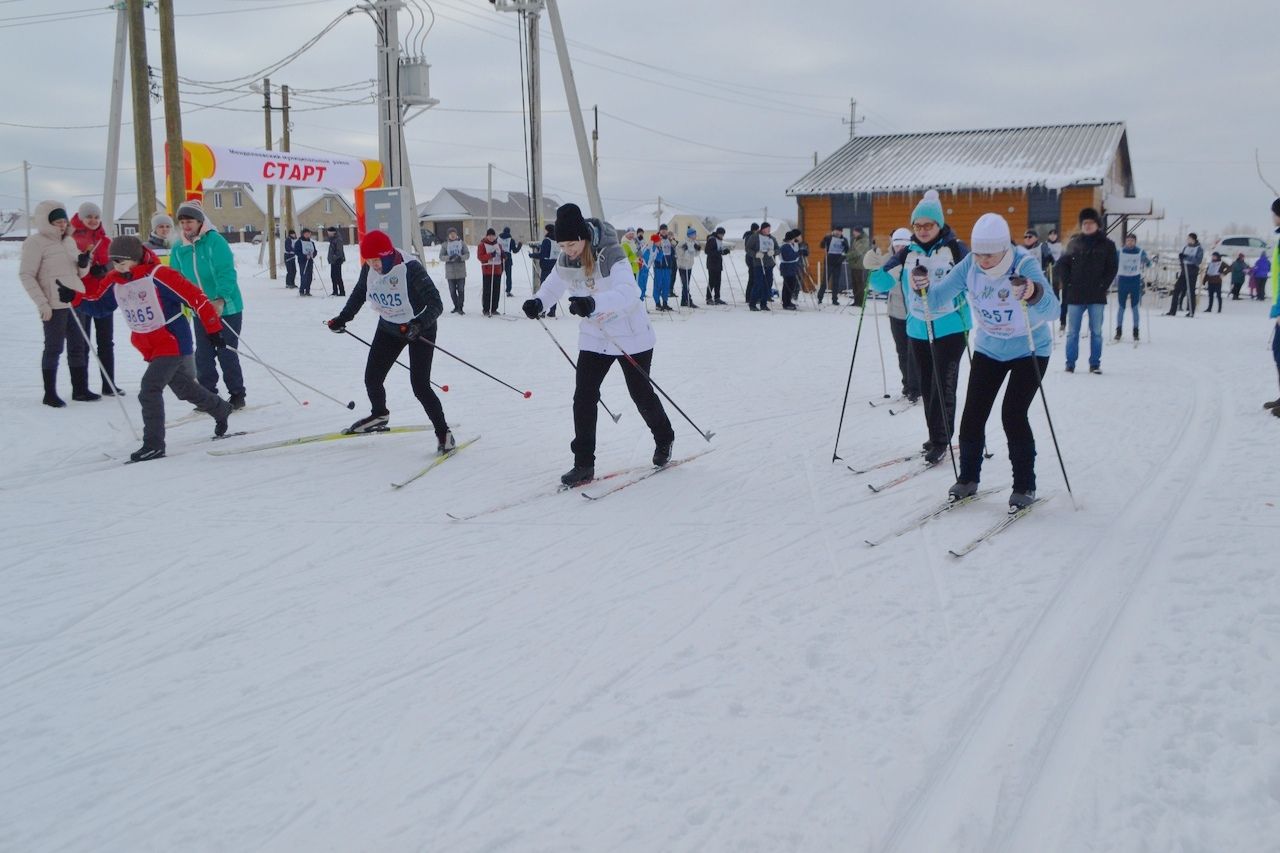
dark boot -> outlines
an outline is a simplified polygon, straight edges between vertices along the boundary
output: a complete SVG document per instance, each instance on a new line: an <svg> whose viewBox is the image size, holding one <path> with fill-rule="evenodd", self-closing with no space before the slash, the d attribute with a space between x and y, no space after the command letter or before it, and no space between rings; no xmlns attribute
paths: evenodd
<svg viewBox="0 0 1280 853"><path fill-rule="evenodd" d="M84 402L100 400L101 396L92 392L88 386L88 368L86 364L70 368L73 392L71 397L75 401L80 401Z"/></svg>
<svg viewBox="0 0 1280 853"><path fill-rule="evenodd" d="M576 464L560 478L562 484L568 487L576 487L587 483L594 479L594 469L592 465L582 465Z"/></svg>
<svg viewBox="0 0 1280 853"><path fill-rule="evenodd" d="M101 392L103 396L114 396L115 392L114 359L114 351L106 353L99 353L99 357L101 362L103 375L101 386Z"/></svg>
<svg viewBox="0 0 1280 853"><path fill-rule="evenodd" d="M1036 487L1034 464L1036 454L1035 441L1023 443L1009 442L1009 454L1012 467L1014 492L1034 495Z"/></svg>
<svg viewBox="0 0 1280 853"><path fill-rule="evenodd" d="M670 461L672 453L673 441L666 442L656 442L655 449L652 459L652 464L657 467L663 467Z"/></svg>
<svg viewBox="0 0 1280 853"><path fill-rule="evenodd" d="M61 408L67 405L62 399L58 397L56 390L56 369L45 369L42 371L43 377L44 393L43 404L54 408Z"/></svg>

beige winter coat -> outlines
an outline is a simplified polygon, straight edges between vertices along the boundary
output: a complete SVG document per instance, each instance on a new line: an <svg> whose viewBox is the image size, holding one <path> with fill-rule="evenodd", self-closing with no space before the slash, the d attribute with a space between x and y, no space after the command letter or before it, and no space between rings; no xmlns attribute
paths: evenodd
<svg viewBox="0 0 1280 853"><path fill-rule="evenodd" d="M51 211L66 206L56 201L46 200L38 205L31 218L36 231L22 243L19 276L23 286L36 306L42 320L47 321L52 317L52 309L66 307L58 298L57 285L58 280L73 290L84 291L80 276L88 272L79 270L77 265L78 249L69 231L66 236L59 236L58 229L47 220Z"/></svg>

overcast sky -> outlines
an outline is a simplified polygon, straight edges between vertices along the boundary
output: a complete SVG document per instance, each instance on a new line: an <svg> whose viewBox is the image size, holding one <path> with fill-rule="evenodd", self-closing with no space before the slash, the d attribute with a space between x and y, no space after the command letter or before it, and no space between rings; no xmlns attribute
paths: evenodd
<svg viewBox="0 0 1280 853"><path fill-rule="evenodd" d="M1211 235L1233 224L1268 230L1271 193L1259 180L1253 158L1257 147L1271 183L1280 187L1280 118L1275 87L1280 74L1265 40L1272 16L1263 0L1225 0L1180 11L1159 0L1083 0L1072 5L996 2L893 4L822 0L773 2L560 0L582 103L600 106L601 189L607 214L659 196L715 219L769 213L794 219L795 205L785 188L848 139L848 100L859 101L859 134L1121 120L1127 123L1138 196L1153 196L1167 212L1162 234L1183 226ZM51 129L79 125L106 125L116 16L99 0L0 0L0 40L10 78L0 116L0 209L22 207L21 160L31 160L31 204L45 197L101 200L106 129ZM486 162L496 164L495 189L523 190L524 164L516 15L497 13L487 0L429 0L436 20L423 42L439 107L413 120L407 131L418 199L425 202L442 186L484 188ZM179 74L211 83L252 73L290 54L353 4L351 0L176 0ZM368 17L351 15L271 80L302 91L348 87L375 78L375 31ZM295 96L294 150L321 149L377 159L375 112L370 104L325 107L318 101L351 101L373 92L370 87ZM262 146L262 98L244 86L220 84L234 92L183 86L185 137L214 144ZM582 182L549 33L542 44L546 191L564 200L582 200ZM122 139L119 212L135 200L132 132L127 125ZM158 74L159 44L155 13L148 11L148 51ZM163 122L153 124L157 156L163 149ZM402 33L414 30L415 19L402 12Z"/></svg>

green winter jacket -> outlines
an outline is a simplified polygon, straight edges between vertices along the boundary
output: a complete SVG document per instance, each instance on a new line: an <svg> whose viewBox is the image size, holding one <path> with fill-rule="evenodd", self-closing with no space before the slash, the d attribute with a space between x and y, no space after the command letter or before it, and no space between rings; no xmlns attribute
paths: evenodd
<svg viewBox="0 0 1280 853"><path fill-rule="evenodd" d="M243 310L243 302L237 279L233 255L225 239L220 234L208 227L204 228L193 243L181 238L171 251L169 264L190 281L198 285L210 300L222 300L221 315L226 316L240 314Z"/></svg>

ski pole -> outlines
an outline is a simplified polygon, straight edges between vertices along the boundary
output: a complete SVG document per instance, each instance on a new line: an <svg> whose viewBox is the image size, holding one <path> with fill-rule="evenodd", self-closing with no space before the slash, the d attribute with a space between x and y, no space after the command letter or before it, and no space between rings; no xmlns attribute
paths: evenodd
<svg viewBox="0 0 1280 853"><path fill-rule="evenodd" d="M563 347L558 340L546 325L542 318L538 317L538 322L551 338L557 347L569 362L576 372L577 368L576 363ZM621 414L613 414L601 398L599 402L611 419L616 423L620 420Z"/></svg>
<svg viewBox="0 0 1280 853"><path fill-rule="evenodd" d="M253 354L252 359L263 366L276 380L291 398L300 405L306 405L284 383L271 367L256 357L256 353L243 339L236 331L227 324L223 324L222 328L229 330L235 337L238 345L244 345ZM238 347L233 347L231 351L239 353Z"/></svg>
<svg viewBox="0 0 1280 853"><path fill-rule="evenodd" d="M1020 300L1026 326L1031 358L1037 380L1037 386L1039 391L1059 463L1067 490L1075 510L1080 510L1071 488L1050 414L1042 382L1042 377L1037 355L1028 308L1025 300Z"/></svg>
<svg viewBox="0 0 1280 853"><path fill-rule="evenodd" d="M416 339L428 344L438 351L445 354L476 371L502 385L520 394L527 399L532 396L532 391L519 389L502 380L440 346L434 341L424 337L420 337ZM402 334L406 327L401 326Z"/></svg>
<svg viewBox="0 0 1280 853"><path fill-rule="evenodd" d="M703 431L656 382L638 363L635 359L612 338L600 323L596 325L603 335L643 377L689 422L705 441L710 442L715 433L708 431Z"/></svg>
<svg viewBox="0 0 1280 853"><path fill-rule="evenodd" d="M890 395L887 390L887 378L879 322L878 299L875 299L873 306L873 321L875 328L877 340L877 348L880 359L880 364L882 376L882 383L883 399L889 399ZM871 298L870 293L869 286L865 287L863 296L864 306L867 299Z"/></svg>
<svg viewBox="0 0 1280 853"><path fill-rule="evenodd" d="M368 347L372 348L370 342L344 328L344 333L354 338ZM443 392L448 392L450 386L446 385L441 385L432 380L431 384ZM411 369L406 365L397 358L394 362L407 370ZM327 325L327 320L321 322Z"/></svg>
<svg viewBox="0 0 1280 853"><path fill-rule="evenodd" d="M843 421L845 416L852 378L862 327L863 319L865 315L865 300L860 315L846 384L833 452L832 463L842 459L838 454L838 445L842 431Z"/></svg>
<svg viewBox="0 0 1280 853"><path fill-rule="evenodd" d="M142 440L128 413L118 388L104 367L96 350L91 343L87 333L75 312L74 308L67 305L67 309L71 311L70 322L76 326L81 336L85 340L86 347L98 366L102 378L107 382L120 406L125 418L135 439L140 441ZM60 280L55 279L56 284L63 286Z"/></svg>
<svg viewBox="0 0 1280 853"><path fill-rule="evenodd" d="M947 427L947 447L956 479L959 480L958 466L956 461L952 438L952 430L947 420L946 403L939 374L933 323L928 304L928 286L921 290L920 296L925 316L931 363L931 371L934 381L939 413ZM928 419L928 408L926 404L926 422Z"/></svg>
<svg viewBox="0 0 1280 853"><path fill-rule="evenodd" d="M338 399L284 372L272 368L256 356L230 346L226 347L239 356L243 356L261 365L273 373L288 379L332 401L349 410L355 410L355 402L351 401L344 403ZM309 401L301 401L301 405L307 406Z"/></svg>

